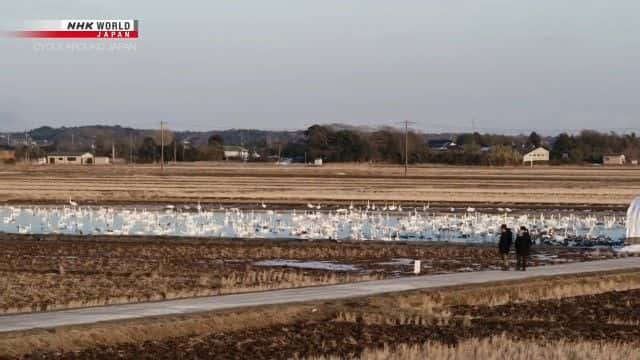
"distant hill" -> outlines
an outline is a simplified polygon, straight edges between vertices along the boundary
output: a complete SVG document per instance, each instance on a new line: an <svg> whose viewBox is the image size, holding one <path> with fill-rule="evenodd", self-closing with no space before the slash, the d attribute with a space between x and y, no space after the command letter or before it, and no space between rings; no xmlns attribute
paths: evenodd
<svg viewBox="0 0 640 360"><path fill-rule="evenodd" d="M55 128L47 126L36 128L27 132L29 139L43 146L65 148L74 147L80 149L89 149L92 144L96 146L109 146L113 142L117 144L126 144L131 140L139 144L145 137L154 137L159 142L161 132L157 129L137 129L129 127L94 125L92 126L66 127ZM195 145L205 145L211 135L219 135L227 145L242 145L247 146L267 144L286 143L304 136L304 130L294 131L277 131L246 129L230 129L228 130L200 131L167 131L167 139L172 139L174 135L178 141L188 141ZM24 142L25 133L9 133L13 144Z"/></svg>
<svg viewBox="0 0 640 360"><path fill-rule="evenodd" d="M138 129L130 127L97 125L90 126L66 127L56 127L45 126L33 129L27 132L29 139L42 147L52 150L67 149L88 150L93 146L99 149L110 149L112 142L116 144L128 144L130 140L139 145L145 137L152 137L160 142L160 129ZM216 135L221 137L225 145L242 145L246 147L263 147L267 145L285 144L301 140L306 129L292 131L247 129L237 129L202 131L177 131L173 132L169 129L167 135L167 143L175 137L179 142L186 141L196 146L205 145L211 136ZM369 133L381 130L399 131L395 128L383 127L357 126L336 123L323 125L335 131L344 130ZM21 132L7 134L14 145L24 143L25 133ZM5 133L2 141L7 138Z"/></svg>
<svg viewBox="0 0 640 360"><path fill-rule="evenodd" d="M369 133L374 132L381 129L381 128L369 126L356 126L347 124L335 123L331 123L333 124L323 125L335 131L346 130L351 131L355 131L363 133Z"/></svg>

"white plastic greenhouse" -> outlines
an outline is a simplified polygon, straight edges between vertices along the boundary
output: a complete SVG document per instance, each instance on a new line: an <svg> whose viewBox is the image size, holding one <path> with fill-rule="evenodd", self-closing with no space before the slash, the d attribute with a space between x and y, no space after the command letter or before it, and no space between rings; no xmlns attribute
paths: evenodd
<svg viewBox="0 0 640 360"><path fill-rule="evenodd" d="M634 199L630 205L627 212L626 229L626 237L625 242L626 246L621 249L622 252L636 253L640 253L640 196Z"/></svg>
<svg viewBox="0 0 640 360"><path fill-rule="evenodd" d="M627 214L626 238L629 243L638 243L640 239L640 196L634 199L628 209Z"/></svg>

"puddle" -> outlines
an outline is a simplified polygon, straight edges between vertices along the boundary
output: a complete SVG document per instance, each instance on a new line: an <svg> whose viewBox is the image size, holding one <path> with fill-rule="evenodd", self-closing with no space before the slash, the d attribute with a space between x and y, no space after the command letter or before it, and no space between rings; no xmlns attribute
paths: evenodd
<svg viewBox="0 0 640 360"><path fill-rule="evenodd" d="M310 261L288 260L265 260L253 263L257 266L276 267L289 267L305 269L323 270L336 271L355 271L360 269L350 264L344 264L336 263L328 261Z"/></svg>

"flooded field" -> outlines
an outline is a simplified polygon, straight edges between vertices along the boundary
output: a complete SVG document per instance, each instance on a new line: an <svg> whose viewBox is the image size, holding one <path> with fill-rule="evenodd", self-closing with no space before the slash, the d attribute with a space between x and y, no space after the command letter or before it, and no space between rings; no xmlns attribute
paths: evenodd
<svg viewBox="0 0 640 360"><path fill-rule="evenodd" d="M134 235L285 239L381 240L440 241L468 243L495 242L499 225L505 223L514 228L524 225L529 228L536 242L540 243L587 246L619 244L624 237L625 219L623 213L603 212L547 210L513 212L509 209L486 211L471 208L434 210L427 207L404 208L400 205L369 205L365 208L346 207L321 210L320 205L309 204L306 210L280 210L224 208L204 208L198 204L191 206L157 208L121 207L88 207L8 206L0 207L0 232L26 234L105 235Z"/></svg>

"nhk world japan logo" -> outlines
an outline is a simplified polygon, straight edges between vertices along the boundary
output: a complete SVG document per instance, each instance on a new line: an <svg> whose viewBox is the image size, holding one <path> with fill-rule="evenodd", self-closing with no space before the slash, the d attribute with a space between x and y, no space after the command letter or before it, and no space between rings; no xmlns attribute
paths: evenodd
<svg viewBox="0 0 640 360"><path fill-rule="evenodd" d="M115 39L119 40L128 39L137 39L139 36L139 20L81 20L35 20L26 22L22 28L10 32L10 36L25 38L68 39Z"/></svg>

